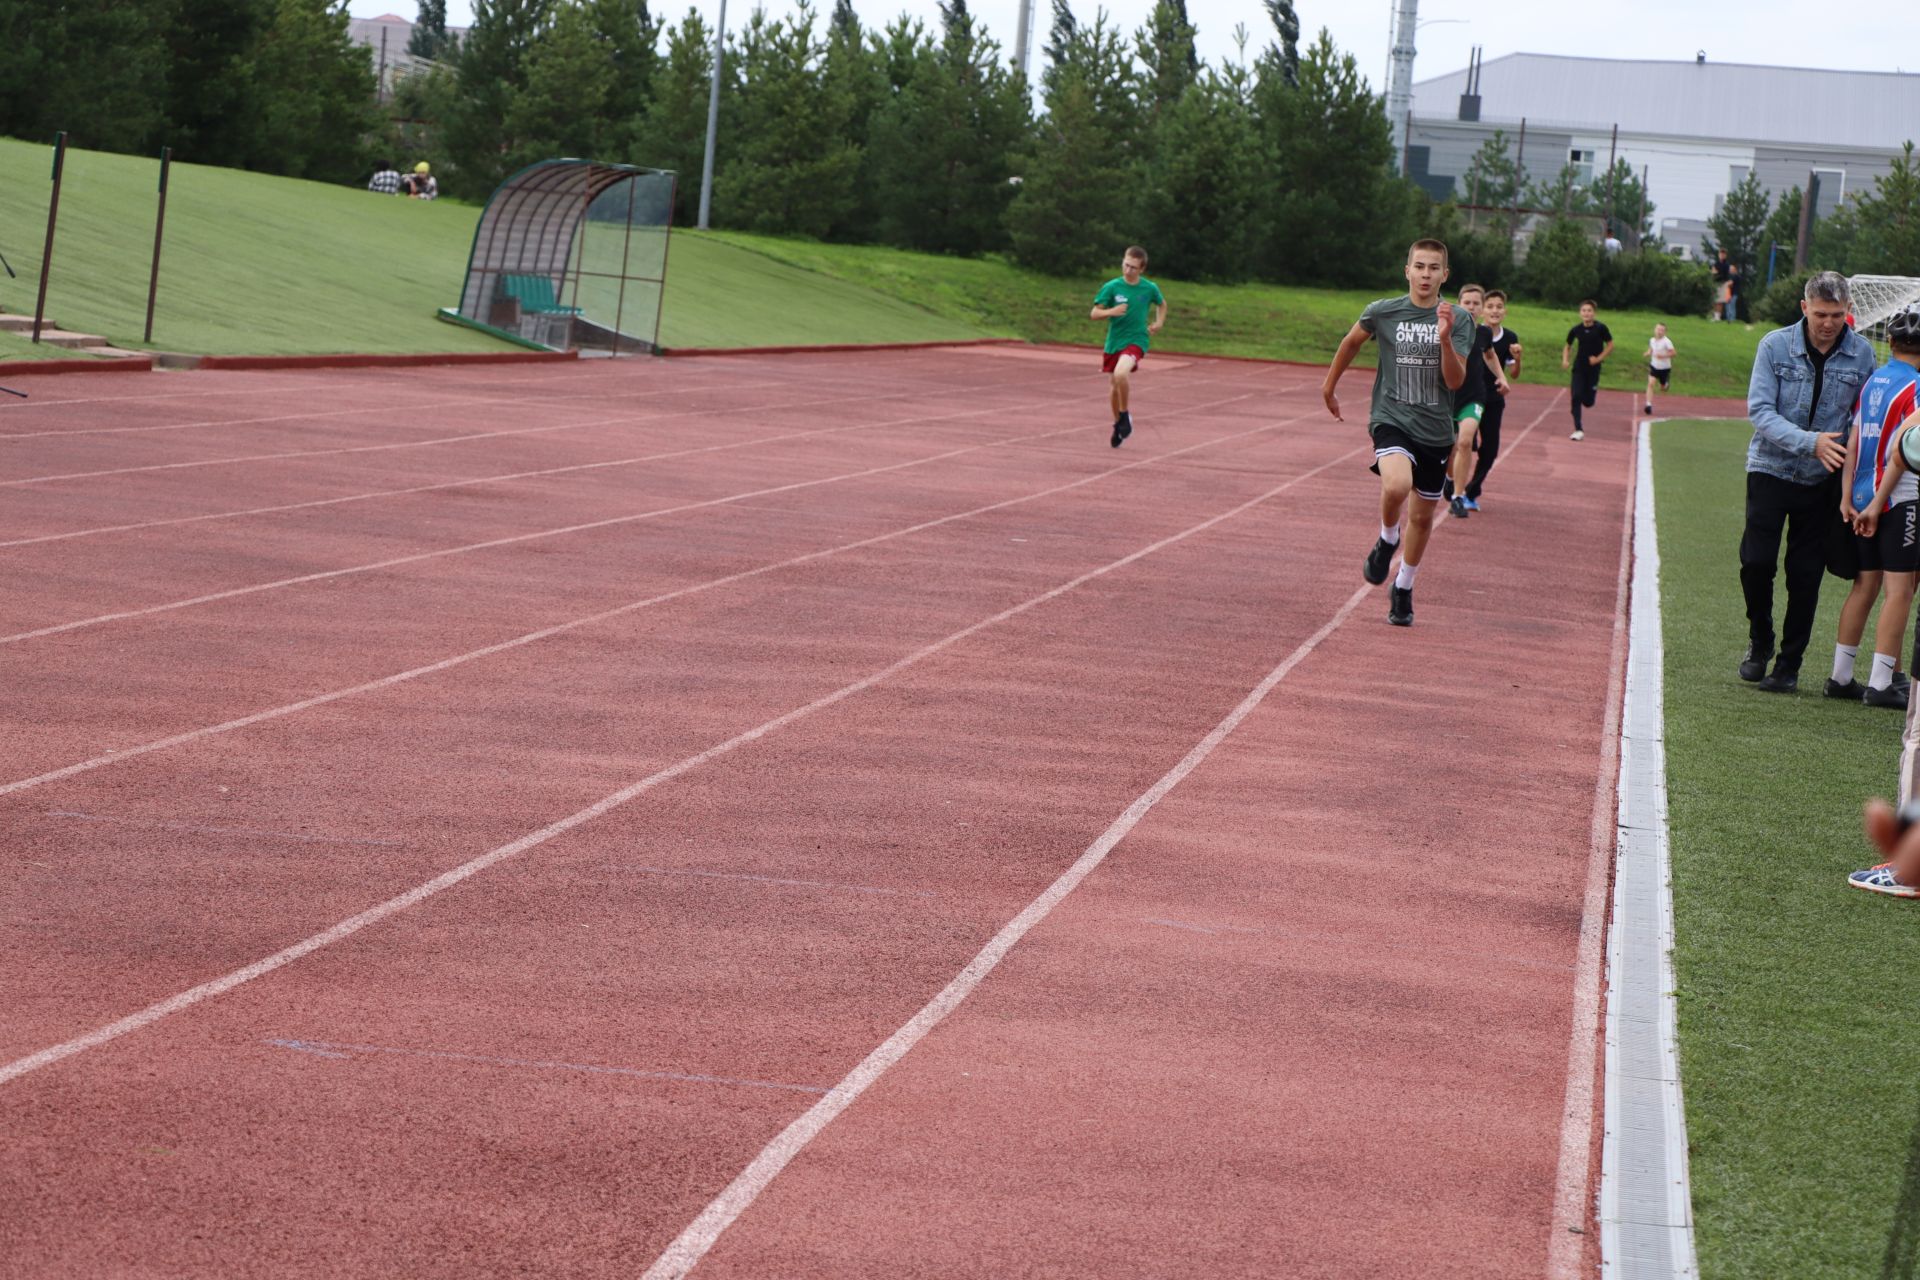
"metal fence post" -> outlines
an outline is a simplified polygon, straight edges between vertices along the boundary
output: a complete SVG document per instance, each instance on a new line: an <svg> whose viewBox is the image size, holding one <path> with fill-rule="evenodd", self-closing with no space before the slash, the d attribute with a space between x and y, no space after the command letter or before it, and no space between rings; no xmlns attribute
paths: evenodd
<svg viewBox="0 0 1920 1280"><path fill-rule="evenodd" d="M152 343L154 312L161 253L171 157L171 147L163 147L161 151L161 164L158 191L156 225L143 342L148 344Z"/></svg>
<svg viewBox="0 0 1920 1280"><path fill-rule="evenodd" d="M31 341L37 345L41 338L51 261L54 243L67 137L65 130L56 133L54 158L51 179L52 186L45 239L40 267L40 276Z"/></svg>

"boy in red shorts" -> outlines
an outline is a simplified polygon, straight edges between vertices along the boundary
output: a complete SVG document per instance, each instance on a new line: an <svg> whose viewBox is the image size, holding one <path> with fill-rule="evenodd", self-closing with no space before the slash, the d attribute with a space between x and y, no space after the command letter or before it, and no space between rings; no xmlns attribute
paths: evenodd
<svg viewBox="0 0 1920 1280"><path fill-rule="evenodd" d="M1101 369L1111 375L1110 406L1115 415L1109 444L1116 448L1133 433L1129 409L1130 375L1144 358L1150 344L1150 337L1164 326L1168 306L1158 286L1142 277L1148 261L1145 249L1139 246L1129 246L1123 255L1122 274L1100 288L1089 318L1109 322Z"/></svg>

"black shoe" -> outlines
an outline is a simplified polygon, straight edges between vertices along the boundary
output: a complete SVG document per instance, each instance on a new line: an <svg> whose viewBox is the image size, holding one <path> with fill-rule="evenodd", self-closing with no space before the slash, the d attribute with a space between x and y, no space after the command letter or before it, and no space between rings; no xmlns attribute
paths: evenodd
<svg viewBox="0 0 1920 1280"><path fill-rule="evenodd" d="M1123 430L1123 419L1116 418L1111 429L1110 446L1117 449L1130 432Z"/></svg>
<svg viewBox="0 0 1920 1280"><path fill-rule="evenodd" d="M1129 411L1123 411L1119 416L1116 426L1119 438L1123 441L1130 437L1133 432L1133 428Z"/></svg>
<svg viewBox="0 0 1920 1280"><path fill-rule="evenodd" d="M1867 688L1861 700L1864 704L1869 706L1906 711L1909 701L1908 691L1893 685L1883 689Z"/></svg>
<svg viewBox="0 0 1920 1280"><path fill-rule="evenodd" d="M1824 696L1830 698L1855 701L1860 701L1868 690L1855 679L1843 683L1830 678L1825 683Z"/></svg>
<svg viewBox="0 0 1920 1280"><path fill-rule="evenodd" d="M1453 482L1450 477L1443 481L1443 488L1442 499L1451 503L1455 497L1455 490Z"/></svg>
<svg viewBox="0 0 1920 1280"><path fill-rule="evenodd" d="M1650 403L1644 406L1644 415L1652 415L1654 412L1654 408Z"/></svg>
<svg viewBox="0 0 1920 1280"><path fill-rule="evenodd" d="M1388 614L1388 620L1391 625L1409 627L1413 624L1412 588L1390 587L1390 602Z"/></svg>
<svg viewBox="0 0 1920 1280"><path fill-rule="evenodd" d="M1471 514L1462 497L1456 495L1449 500L1449 513L1451 517L1458 519L1466 519Z"/></svg>
<svg viewBox="0 0 1920 1280"><path fill-rule="evenodd" d="M1910 678L1903 672L1897 671L1893 673L1891 682L1893 687L1905 692L1910 689Z"/></svg>
<svg viewBox="0 0 1920 1280"><path fill-rule="evenodd" d="M1366 557L1363 568L1363 576L1370 585L1379 585L1386 580L1392 557L1397 545L1382 538L1376 540L1375 545Z"/></svg>
<svg viewBox="0 0 1920 1280"><path fill-rule="evenodd" d="M1777 663L1773 671L1757 683L1757 688L1762 691L1773 693L1791 693L1797 691L1798 670L1787 668Z"/></svg>
<svg viewBox="0 0 1920 1280"><path fill-rule="evenodd" d="M1748 682L1759 682L1766 673L1766 667L1773 655L1773 641L1763 643L1751 642L1748 647L1739 667L1739 678Z"/></svg>

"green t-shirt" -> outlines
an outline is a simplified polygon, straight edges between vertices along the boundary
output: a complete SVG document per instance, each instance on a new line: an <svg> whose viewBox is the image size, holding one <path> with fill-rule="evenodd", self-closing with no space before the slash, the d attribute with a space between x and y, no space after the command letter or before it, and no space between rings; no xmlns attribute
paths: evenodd
<svg viewBox="0 0 1920 1280"><path fill-rule="evenodd" d="M1143 277L1136 285L1129 285L1122 276L1111 280L1101 287L1094 302L1096 307L1107 308L1125 302L1129 306L1126 314L1109 318L1105 353L1115 353L1130 345L1138 346L1143 353L1150 348L1148 326L1151 322L1153 307L1164 304L1164 298L1157 285Z"/></svg>
<svg viewBox="0 0 1920 1280"><path fill-rule="evenodd" d="M1453 394L1442 379L1436 306L1419 307L1406 294L1370 303L1360 315L1359 325L1379 343L1379 361L1370 410L1370 422L1395 425L1415 442L1449 449L1454 441ZM1449 340L1464 362L1470 355L1476 327L1474 319L1463 307L1454 307Z"/></svg>

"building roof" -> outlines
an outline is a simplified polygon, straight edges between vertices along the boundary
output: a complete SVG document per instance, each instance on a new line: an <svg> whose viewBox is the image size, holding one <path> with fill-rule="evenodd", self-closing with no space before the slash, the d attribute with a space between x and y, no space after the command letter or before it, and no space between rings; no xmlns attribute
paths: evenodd
<svg viewBox="0 0 1920 1280"><path fill-rule="evenodd" d="M1481 68L1482 119L1606 129L1617 123L1625 133L1740 140L1768 144L1897 150L1910 137L1920 141L1920 74L1832 70L1729 63L1607 59L1519 53L1486 60ZM1468 75L1465 69L1415 83L1412 113L1426 119L1455 119Z"/></svg>

